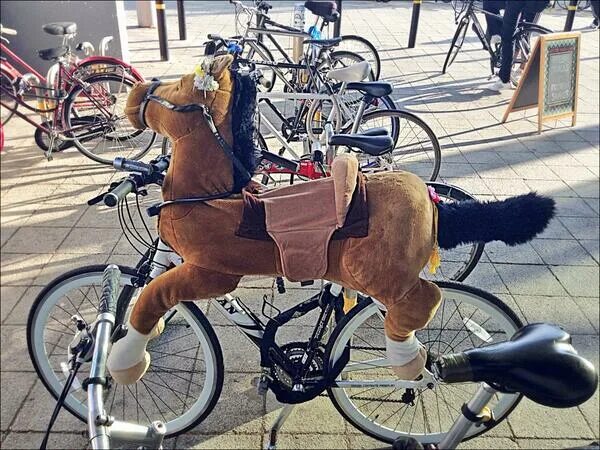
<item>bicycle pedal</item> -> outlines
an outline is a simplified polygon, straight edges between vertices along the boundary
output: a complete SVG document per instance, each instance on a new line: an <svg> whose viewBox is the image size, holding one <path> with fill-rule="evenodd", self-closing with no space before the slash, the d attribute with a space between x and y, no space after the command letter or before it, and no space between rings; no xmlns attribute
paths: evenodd
<svg viewBox="0 0 600 450"><path fill-rule="evenodd" d="M53 156L51 155L47 155L46 157L47 161L51 161L53 160Z"/></svg>

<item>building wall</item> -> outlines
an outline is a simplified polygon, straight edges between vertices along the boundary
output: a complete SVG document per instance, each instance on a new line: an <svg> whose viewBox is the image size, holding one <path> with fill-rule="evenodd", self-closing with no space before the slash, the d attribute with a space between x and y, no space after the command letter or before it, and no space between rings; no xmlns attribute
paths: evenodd
<svg viewBox="0 0 600 450"><path fill-rule="evenodd" d="M101 38L111 34L114 38L108 48L108 54L114 56L128 60L127 34L123 1L117 0L71 1L67 0L53 1L4 1L0 2L0 14L2 24L6 27L16 29L18 33L16 36L6 36L10 41L9 48L44 76L52 63L39 58L37 50L60 46L63 39L59 36L50 35L41 30L44 24L54 22L77 22L77 33L75 37L74 45L85 40L91 42L98 52L98 45Z"/></svg>

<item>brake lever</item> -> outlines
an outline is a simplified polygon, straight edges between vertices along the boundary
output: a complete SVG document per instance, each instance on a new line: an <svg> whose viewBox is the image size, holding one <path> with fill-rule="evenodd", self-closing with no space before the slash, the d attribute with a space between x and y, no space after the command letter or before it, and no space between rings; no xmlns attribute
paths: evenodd
<svg viewBox="0 0 600 450"><path fill-rule="evenodd" d="M87 204L90 206L96 205L97 204L103 200L105 194L104 192L99 195L87 201Z"/></svg>

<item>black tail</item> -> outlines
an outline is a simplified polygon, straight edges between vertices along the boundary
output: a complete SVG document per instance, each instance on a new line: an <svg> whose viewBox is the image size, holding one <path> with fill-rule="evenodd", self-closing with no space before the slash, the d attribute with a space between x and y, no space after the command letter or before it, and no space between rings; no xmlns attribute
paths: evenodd
<svg viewBox="0 0 600 450"><path fill-rule="evenodd" d="M443 249L450 249L462 244L481 241L486 242L500 240L510 246L525 243L544 230L555 213L555 203L553 199L533 193L529 193L499 201L484 202L466 201L455 203L438 203L438 244Z"/></svg>

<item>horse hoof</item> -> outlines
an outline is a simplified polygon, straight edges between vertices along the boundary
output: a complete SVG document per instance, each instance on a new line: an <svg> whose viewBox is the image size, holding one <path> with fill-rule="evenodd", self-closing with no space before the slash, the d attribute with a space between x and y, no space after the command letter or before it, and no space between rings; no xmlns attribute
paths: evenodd
<svg viewBox="0 0 600 450"><path fill-rule="evenodd" d="M145 352L143 360L131 367L126 369L120 370L109 370L112 377L118 384L125 385L129 385L135 383L141 379L148 369L150 364L151 358L149 353Z"/></svg>
<svg viewBox="0 0 600 450"><path fill-rule="evenodd" d="M401 366L393 366L391 367L394 373L399 379L404 380L414 380L420 376L424 370L427 359L427 350L423 347L421 347L418 354L413 360L408 363Z"/></svg>

